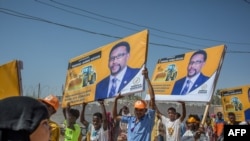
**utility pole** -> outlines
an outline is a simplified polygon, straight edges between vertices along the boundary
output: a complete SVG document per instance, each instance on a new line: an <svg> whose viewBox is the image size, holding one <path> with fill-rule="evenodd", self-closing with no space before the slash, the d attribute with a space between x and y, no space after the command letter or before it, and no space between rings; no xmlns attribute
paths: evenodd
<svg viewBox="0 0 250 141"><path fill-rule="evenodd" d="M38 98L40 98L41 91L40 86L40 82L38 85Z"/></svg>

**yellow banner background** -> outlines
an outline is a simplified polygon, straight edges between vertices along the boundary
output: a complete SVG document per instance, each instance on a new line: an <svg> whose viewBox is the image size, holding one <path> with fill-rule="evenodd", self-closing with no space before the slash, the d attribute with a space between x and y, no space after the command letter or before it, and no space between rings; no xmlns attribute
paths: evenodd
<svg viewBox="0 0 250 141"><path fill-rule="evenodd" d="M15 60L12 61L0 66L0 80L1 78L0 85L0 99L1 99L12 96L17 96L21 95L21 91L20 93L21 88L20 83L21 85L21 79L19 78L20 72L20 70L18 66L19 61Z"/></svg>
<svg viewBox="0 0 250 141"><path fill-rule="evenodd" d="M82 103L83 101L85 102L89 102L94 101L95 95L95 88L97 83L110 74L109 68L108 67L109 53L113 46L119 42L124 41L125 41L129 42L130 46L130 58L128 62L128 66L130 66L134 68L142 68L142 66L146 63L146 59L148 42L148 30L144 30L142 31L137 33L119 40L98 48L89 52L76 57L70 59L69 64L76 61L82 60L86 60L87 61L83 64L73 68L69 68L67 72L66 80L63 99L62 106L65 107L67 102L69 102L73 105L77 105ZM91 66L93 74L97 77L94 83L83 87L83 83L81 79L79 79L79 74L81 74L82 69L89 66ZM70 86L73 80L74 80L79 83L73 86Z"/></svg>

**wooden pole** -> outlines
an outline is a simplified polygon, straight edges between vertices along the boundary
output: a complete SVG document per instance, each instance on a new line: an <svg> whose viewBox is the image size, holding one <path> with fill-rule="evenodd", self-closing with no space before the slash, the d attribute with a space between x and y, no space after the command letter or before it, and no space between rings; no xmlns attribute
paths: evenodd
<svg viewBox="0 0 250 141"><path fill-rule="evenodd" d="M207 103L205 109L203 116L202 121L200 125L202 127L204 127L205 122L209 111L210 105L210 103Z"/></svg>

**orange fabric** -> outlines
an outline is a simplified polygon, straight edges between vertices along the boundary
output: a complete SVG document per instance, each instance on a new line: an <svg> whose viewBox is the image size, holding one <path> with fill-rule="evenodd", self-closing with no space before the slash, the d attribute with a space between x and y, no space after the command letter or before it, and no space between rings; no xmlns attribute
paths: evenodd
<svg viewBox="0 0 250 141"><path fill-rule="evenodd" d="M224 122L218 122L214 124L214 133L215 133L217 137L221 135L223 131L224 127Z"/></svg>

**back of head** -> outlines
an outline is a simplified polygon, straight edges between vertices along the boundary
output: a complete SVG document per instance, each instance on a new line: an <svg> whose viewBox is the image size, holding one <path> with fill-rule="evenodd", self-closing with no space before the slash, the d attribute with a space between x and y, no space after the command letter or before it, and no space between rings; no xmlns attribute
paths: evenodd
<svg viewBox="0 0 250 141"><path fill-rule="evenodd" d="M69 113L75 117L77 120L79 118L80 114L79 110L75 109L71 109L70 108Z"/></svg>
<svg viewBox="0 0 250 141"><path fill-rule="evenodd" d="M48 119L49 115L49 114L45 105L40 102L36 99L30 97L20 96L12 96L14 97L9 97L2 100L0 100L0 114L1 112L0 120L0 139L1 141L8 140L17 141L15 140L22 141L28 141L29 139L29 135L34 132L39 125L42 120L47 119Z"/></svg>

